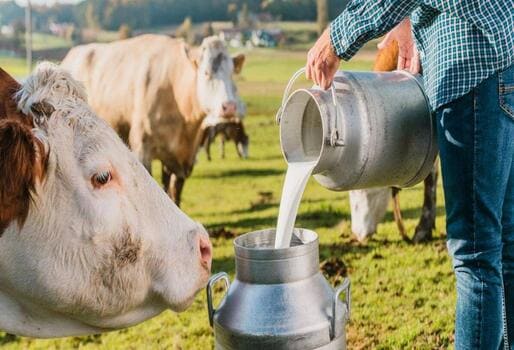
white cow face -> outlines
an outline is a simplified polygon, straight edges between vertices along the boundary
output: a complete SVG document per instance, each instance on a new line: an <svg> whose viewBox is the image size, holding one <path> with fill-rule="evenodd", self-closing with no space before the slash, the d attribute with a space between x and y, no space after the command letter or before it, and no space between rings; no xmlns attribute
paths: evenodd
<svg viewBox="0 0 514 350"><path fill-rule="evenodd" d="M351 227L352 231L360 241L362 241L376 233L378 224L382 221L387 210L387 207L391 197L391 188L371 188L373 189L355 190L349 192L351 211Z"/></svg>
<svg viewBox="0 0 514 350"><path fill-rule="evenodd" d="M0 238L0 329L17 334L39 337L50 337L92 333L129 326L154 316L167 308L180 312L190 305L197 291L205 286L210 271L211 257L211 245L204 229L184 214L169 198L107 124L92 113L81 94L69 93L77 90L72 78L54 65L44 64L27 80L19 94L19 105L24 113L34 115L38 121L34 134L44 147L32 148L41 153L34 158L47 160L38 168L47 169L35 184L28 213L24 221L15 220L8 225Z"/></svg>
<svg viewBox="0 0 514 350"><path fill-rule="evenodd" d="M238 95L237 89L232 77L234 73L238 74L241 70L244 62L245 56L241 54L232 58L229 55L225 45L218 37L209 37L204 40L197 53L196 61L197 67L197 94L200 105L205 114L224 119L230 119L234 117L240 118L245 115L244 105Z"/></svg>

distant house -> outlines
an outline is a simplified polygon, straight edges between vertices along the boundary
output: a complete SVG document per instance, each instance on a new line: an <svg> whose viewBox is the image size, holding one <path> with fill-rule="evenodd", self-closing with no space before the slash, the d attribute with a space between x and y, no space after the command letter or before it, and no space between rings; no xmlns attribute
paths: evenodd
<svg viewBox="0 0 514 350"><path fill-rule="evenodd" d="M4 25L0 27L0 33L1 35L10 37L14 35L15 30L13 26L11 25Z"/></svg>
<svg viewBox="0 0 514 350"><path fill-rule="evenodd" d="M237 48L240 48L244 46L245 42L245 33L243 30L232 28L228 29L224 29L219 32L219 37L226 42L229 46Z"/></svg>
<svg viewBox="0 0 514 350"><path fill-rule="evenodd" d="M74 28L74 25L71 23L59 23L51 22L49 25L49 29L52 34L59 37L66 38L67 38Z"/></svg>
<svg viewBox="0 0 514 350"><path fill-rule="evenodd" d="M260 47L276 47L284 38L284 34L282 30L277 28L277 29L256 30L252 31L251 36L251 42L253 46Z"/></svg>

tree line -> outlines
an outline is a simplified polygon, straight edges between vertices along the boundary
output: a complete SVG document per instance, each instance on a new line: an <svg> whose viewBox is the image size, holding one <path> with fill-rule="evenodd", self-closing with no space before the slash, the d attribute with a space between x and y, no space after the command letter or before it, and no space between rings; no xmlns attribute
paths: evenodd
<svg viewBox="0 0 514 350"><path fill-rule="evenodd" d="M116 30L124 25L139 29L177 24L181 23L189 16L193 22L228 21L235 21L240 10L245 8L254 13L267 13L277 20L290 21L316 21L320 0L150 0L86 0L75 5L67 4L57 4L51 7L43 6L34 6L34 24L36 29L45 28L51 21L59 23L70 23L82 28L95 28L109 30ZM23 20L24 10L13 1L0 2L0 26ZM327 8L328 19L331 19L341 12L348 0L322 0L322 6Z"/></svg>

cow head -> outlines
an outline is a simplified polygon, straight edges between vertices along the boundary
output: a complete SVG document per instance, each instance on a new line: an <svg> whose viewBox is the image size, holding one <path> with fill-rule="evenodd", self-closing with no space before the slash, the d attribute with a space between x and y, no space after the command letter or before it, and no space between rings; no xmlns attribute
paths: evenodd
<svg viewBox="0 0 514 350"><path fill-rule="evenodd" d="M391 197L391 188L370 188L372 189L356 190L350 191L349 195L351 211L351 230L361 242L376 233L378 224L382 221L387 210L387 207Z"/></svg>
<svg viewBox="0 0 514 350"><path fill-rule="evenodd" d="M168 197L108 125L93 114L86 102L82 87L66 73L53 64L41 64L20 88L17 97L20 110L25 114L16 119L0 119L0 259L0 329L17 334L38 337L51 337L95 333L129 326L154 316L168 308L179 311L188 307L199 289L203 288L209 275L211 260L211 246L204 228L186 216ZM21 118L32 118L34 122L31 128Z"/></svg>
<svg viewBox="0 0 514 350"><path fill-rule="evenodd" d="M242 53L234 57L230 56L223 41L216 36L205 38L200 47L189 53L190 58L194 62L197 72L197 94L200 105L203 111L206 115L212 115L216 117L227 119L234 117L240 117L244 115L244 105L238 95L237 89L233 79L233 73L237 74L241 72L245 57Z"/></svg>

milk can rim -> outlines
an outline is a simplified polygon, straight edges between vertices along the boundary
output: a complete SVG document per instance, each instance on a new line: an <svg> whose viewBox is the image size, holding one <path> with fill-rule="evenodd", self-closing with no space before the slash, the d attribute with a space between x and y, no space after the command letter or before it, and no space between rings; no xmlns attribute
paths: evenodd
<svg viewBox="0 0 514 350"><path fill-rule="evenodd" d="M244 246L241 242L244 240L254 236L266 234L270 236L270 232L273 232L273 237L275 229L267 229L259 230L247 233L236 238L233 243L235 252L237 258L243 258L261 260L282 260L305 255L318 250L319 240L318 236L315 231L301 228L295 228L293 237L298 238L299 231L303 235L307 234L311 239L302 244L286 248L280 248L276 249L273 247L252 247Z"/></svg>

